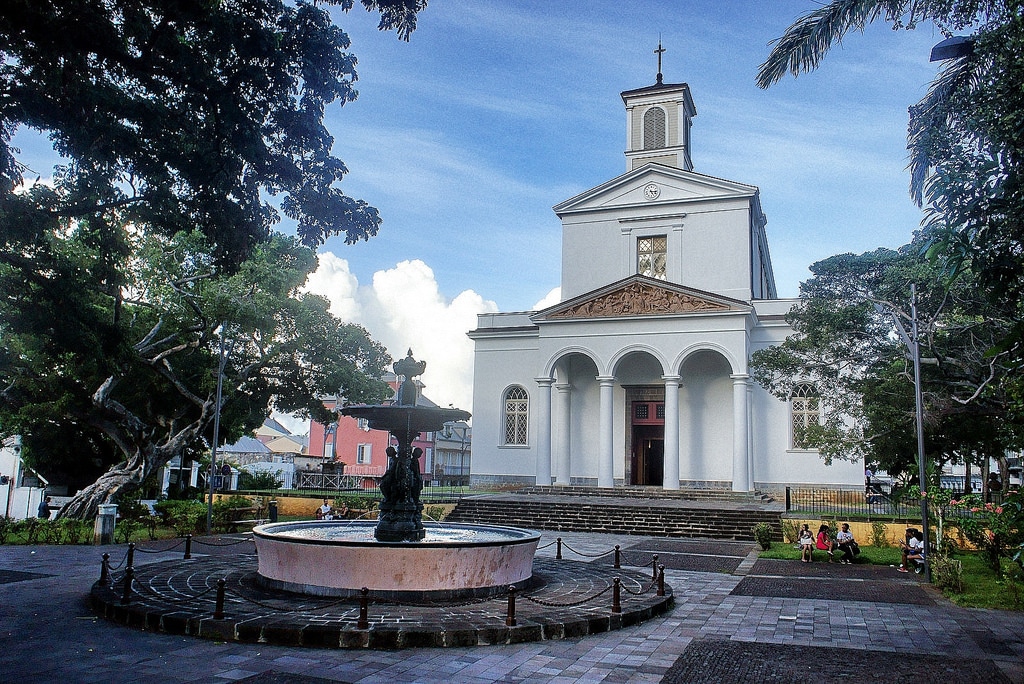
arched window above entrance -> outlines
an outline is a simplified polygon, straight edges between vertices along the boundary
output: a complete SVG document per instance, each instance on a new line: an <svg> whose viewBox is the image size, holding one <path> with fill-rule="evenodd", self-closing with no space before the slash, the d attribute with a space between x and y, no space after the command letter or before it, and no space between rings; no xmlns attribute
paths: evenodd
<svg viewBox="0 0 1024 684"><path fill-rule="evenodd" d="M512 386L506 392L504 398L504 445L527 445L529 401L527 391L522 386Z"/></svg>

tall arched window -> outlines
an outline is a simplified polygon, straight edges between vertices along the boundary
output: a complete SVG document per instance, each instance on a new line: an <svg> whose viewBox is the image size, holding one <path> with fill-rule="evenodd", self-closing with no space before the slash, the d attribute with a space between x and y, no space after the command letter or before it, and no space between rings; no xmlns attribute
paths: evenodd
<svg viewBox="0 0 1024 684"><path fill-rule="evenodd" d="M809 383L802 383L795 386L791 398L792 440L793 448L800 449L810 448L807 439L807 428L820 424L821 416L820 396L815 386Z"/></svg>
<svg viewBox="0 0 1024 684"><path fill-rule="evenodd" d="M644 124L644 149L658 149L666 147L666 117L665 110L659 107L652 107L645 112L643 120Z"/></svg>
<svg viewBox="0 0 1024 684"><path fill-rule="evenodd" d="M504 443L508 445L527 445L529 400L526 390L520 386L513 386L506 391L504 399Z"/></svg>

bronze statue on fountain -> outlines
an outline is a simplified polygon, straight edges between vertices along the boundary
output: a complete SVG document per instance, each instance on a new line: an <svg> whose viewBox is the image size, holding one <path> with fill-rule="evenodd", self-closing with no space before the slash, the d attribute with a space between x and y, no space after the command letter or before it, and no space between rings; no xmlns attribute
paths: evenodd
<svg viewBox="0 0 1024 684"><path fill-rule="evenodd" d="M422 540L426 533L422 523L422 505L419 498L423 486L419 460L423 453L421 449L412 447L412 443L421 432L437 432L448 421L468 420L470 413L459 409L422 406L417 406L418 391L414 378L424 372L427 363L413 359L411 348L406 358L394 363L394 372L403 378L392 403L379 405L353 405L342 408L340 414L367 420L369 427L388 431L398 443L398 448L387 447L388 465L380 483L382 497L379 508L379 520L374 532L376 540L389 542Z"/></svg>

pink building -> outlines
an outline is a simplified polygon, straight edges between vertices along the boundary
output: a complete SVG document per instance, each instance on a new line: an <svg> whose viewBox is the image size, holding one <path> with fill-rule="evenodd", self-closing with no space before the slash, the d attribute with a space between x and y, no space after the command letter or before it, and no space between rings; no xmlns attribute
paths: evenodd
<svg viewBox="0 0 1024 684"><path fill-rule="evenodd" d="M344 475L363 476L363 487L372 486L384 473L387 467L386 449L392 442L390 435L384 431L370 429L365 420L348 417L340 417L336 422L326 426L316 421L311 421L309 432L309 456L321 457L324 463L344 463ZM422 448L424 455L419 462L425 480L429 481L434 459L434 433L422 433L412 446ZM323 404L330 410L335 411L338 407L338 397L326 397ZM385 378L393 391L397 391L397 377L389 373ZM422 405L435 406L430 400L420 395L418 403Z"/></svg>

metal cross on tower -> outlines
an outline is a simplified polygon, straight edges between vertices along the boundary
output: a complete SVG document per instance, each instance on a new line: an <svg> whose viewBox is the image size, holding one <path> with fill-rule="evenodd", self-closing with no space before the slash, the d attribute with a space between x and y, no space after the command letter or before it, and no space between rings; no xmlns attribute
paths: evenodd
<svg viewBox="0 0 1024 684"><path fill-rule="evenodd" d="M658 57L658 64L657 83L661 85L663 80L662 67L662 55L666 50L662 46L661 40L659 38L659 45L657 49L653 51Z"/></svg>

